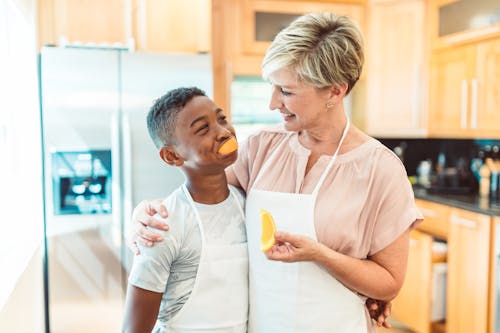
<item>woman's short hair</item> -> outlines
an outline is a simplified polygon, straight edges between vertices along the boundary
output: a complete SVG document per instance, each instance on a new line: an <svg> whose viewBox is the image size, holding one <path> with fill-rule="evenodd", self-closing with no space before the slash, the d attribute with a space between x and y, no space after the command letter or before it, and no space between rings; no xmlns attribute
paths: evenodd
<svg viewBox="0 0 500 333"><path fill-rule="evenodd" d="M363 43L361 32L352 20L345 16L338 16L332 13L306 14L298 18L276 36L266 53L262 66L263 77L267 80L270 74L279 69L290 66L297 74L299 80L307 82L318 88L348 83L347 95L360 77L364 61Z"/></svg>

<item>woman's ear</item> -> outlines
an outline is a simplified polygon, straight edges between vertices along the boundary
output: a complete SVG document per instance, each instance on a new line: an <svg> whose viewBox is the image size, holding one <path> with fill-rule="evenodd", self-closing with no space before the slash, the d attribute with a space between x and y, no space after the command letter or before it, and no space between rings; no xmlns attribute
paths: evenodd
<svg viewBox="0 0 500 333"><path fill-rule="evenodd" d="M348 88L348 84L347 83L343 83L341 84L335 85L328 87L329 95L329 100L333 100L335 105L336 104L337 104L339 100L345 96Z"/></svg>
<svg viewBox="0 0 500 333"><path fill-rule="evenodd" d="M177 152L173 146L164 146L160 149L159 154L161 159L168 164L172 166L182 166L184 162L184 160L181 155Z"/></svg>

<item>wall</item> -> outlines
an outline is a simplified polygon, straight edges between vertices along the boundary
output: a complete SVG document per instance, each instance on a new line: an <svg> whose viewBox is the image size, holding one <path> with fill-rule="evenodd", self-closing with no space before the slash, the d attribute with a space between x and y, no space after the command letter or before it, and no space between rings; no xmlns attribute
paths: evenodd
<svg viewBox="0 0 500 333"><path fill-rule="evenodd" d="M37 73L35 26L36 0L0 0L0 167L0 211L2 215L0 222L0 266L2 270L0 277L0 332L40 332L44 330L42 293L43 289L42 258L40 251L43 238L43 211L40 130L40 118L38 104Z"/></svg>

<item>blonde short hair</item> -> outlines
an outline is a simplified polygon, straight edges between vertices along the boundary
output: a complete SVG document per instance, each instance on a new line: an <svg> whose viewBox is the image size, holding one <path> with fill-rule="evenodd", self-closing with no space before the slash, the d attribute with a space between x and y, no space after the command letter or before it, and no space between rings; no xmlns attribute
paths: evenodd
<svg viewBox="0 0 500 333"><path fill-rule="evenodd" d="M361 75L364 60L363 43L361 33L353 21L345 16L338 16L332 13L306 14L298 18L276 36L266 53L262 66L263 77L267 80L270 74L279 69L290 66L297 74L299 80L307 82L318 88L343 84L347 83L348 87L346 94L350 92Z"/></svg>

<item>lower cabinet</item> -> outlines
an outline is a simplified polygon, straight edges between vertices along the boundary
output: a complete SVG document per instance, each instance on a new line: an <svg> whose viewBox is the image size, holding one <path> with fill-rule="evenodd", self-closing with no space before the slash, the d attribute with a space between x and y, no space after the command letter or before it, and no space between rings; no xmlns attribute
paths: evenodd
<svg viewBox="0 0 500 333"><path fill-rule="evenodd" d="M488 310L489 265L490 245L490 237L491 217L464 210L452 209L449 219L450 223L450 230L448 242L448 257L447 318L447 332L459 333L482 332L487 332Z"/></svg>
<svg viewBox="0 0 500 333"><path fill-rule="evenodd" d="M410 248L406 278L400 293L393 301L393 317L418 333L429 333L446 332L451 333L494 332L491 327L493 313L491 309L492 297L490 292L491 286L491 262L492 250L490 237L493 220L490 216L417 199L417 203L426 220L411 232ZM446 298L444 311L440 311L439 305L444 301L444 297L437 297L442 289L435 279L444 277L436 273L446 271ZM436 241L446 242L447 251L445 255L438 255ZM436 320L436 309L444 314L445 320Z"/></svg>
<svg viewBox="0 0 500 333"><path fill-rule="evenodd" d="M432 247L433 237L425 233L414 230L411 232L409 257L407 271L405 281L398 297L394 300L392 310L393 316L416 332L426 333L430 333L430 323L432 283L431 279L432 275Z"/></svg>

